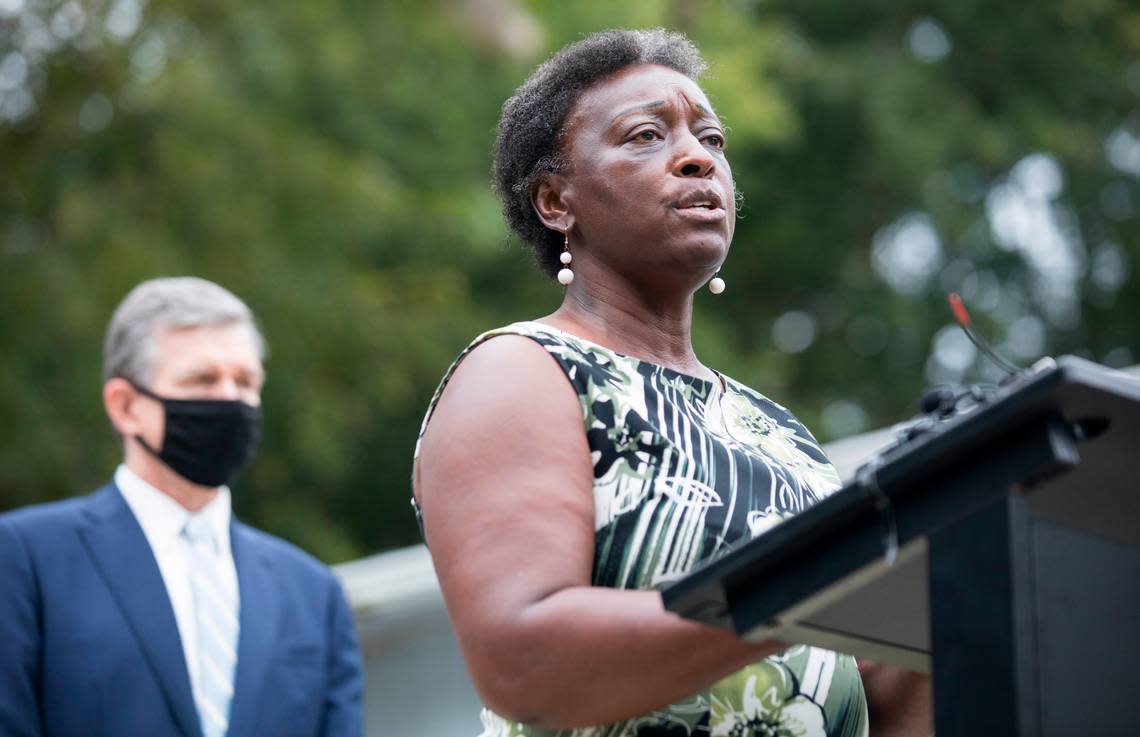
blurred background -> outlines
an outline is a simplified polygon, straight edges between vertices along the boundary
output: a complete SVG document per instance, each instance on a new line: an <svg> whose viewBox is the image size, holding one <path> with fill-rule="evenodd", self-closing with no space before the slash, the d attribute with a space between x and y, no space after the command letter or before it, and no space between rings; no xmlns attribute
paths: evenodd
<svg viewBox="0 0 1140 737"><path fill-rule="evenodd" d="M701 359L790 407L825 441L848 437L909 417L926 385L999 377L951 322L945 292L961 292L981 333L1016 363L1069 352L1120 368L1140 361L1140 8L1128 0L856 0L584 1L460 0L0 0L0 510L87 492L108 479L120 454L100 407L100 340L114 306L136 282L158 275L195 274L219 282L249 302L270 343L263 443L256 463L235 486L237 514L335 564L394 550L373 560L402 561L382 583L349 582L358 597L430 578L409 506L411 455L422 412L443 371L467 341L482 330L554 310L562 292L506 233L488 182L493 133L500 105L541 59L592 30L664 25L690 34L712 65L704 86L729 129L728 154L745 201L724 276L727 292L698 295L695 335ZM355 576L368 564L360 560L339 569Z"/></svg>

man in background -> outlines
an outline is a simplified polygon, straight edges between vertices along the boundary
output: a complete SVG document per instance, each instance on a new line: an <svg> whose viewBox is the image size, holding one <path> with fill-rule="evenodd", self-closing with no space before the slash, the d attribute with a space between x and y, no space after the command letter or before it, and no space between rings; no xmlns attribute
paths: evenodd
<svg viewBox="0 0 1140 737"><path fill-rule="evenodd" d="M209 281L189 277L150 280L136 287L115 310L105 340L103 403L125 454L110 483L88 496L0 514L0 733L6 737L285 737L358 737L361 733L362 669L349 609L339 584L325 566L289 544L232 519L229 481L252 456L259 436L264 344L249 308L232 293Z"/></svg>

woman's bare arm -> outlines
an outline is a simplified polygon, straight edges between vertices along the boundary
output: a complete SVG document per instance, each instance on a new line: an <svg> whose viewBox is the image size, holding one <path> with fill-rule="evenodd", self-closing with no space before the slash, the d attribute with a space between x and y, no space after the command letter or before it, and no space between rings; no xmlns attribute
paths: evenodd
<svg viewBox="0 0 1140 737"><path fill-rule="evenodd" d="M928 737L934 734L933 717L932 682L928 675L917 673L902 668L861 660L857 663L867 696L871 737Z"/></svg>
<svg viewBox="0 0 1140 737"><path fill-rule="evenodd" d="M546 727L565 728L609 723L636 716L678 700L783 647L775 642L747 643L726 632L681 619L663 609L658 592L608 589L590 586L594 544L593 473L578 398L547 351L524 337L502 336L477 347L457 368L425 433L415 474L415 491L423 511L426 535L450 614L475 685L488 707L509 718Z"/></svg>

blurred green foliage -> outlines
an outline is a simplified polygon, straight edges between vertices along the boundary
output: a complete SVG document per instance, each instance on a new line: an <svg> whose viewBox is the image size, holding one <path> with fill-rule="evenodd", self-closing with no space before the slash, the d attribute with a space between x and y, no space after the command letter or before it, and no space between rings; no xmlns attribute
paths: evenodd
<svg viewBox="0 0 1140 737"><path fill-rule="evenodd" d="M1140 334L1140 8L1127 0L932 1L518 2L513 0L387 1L119 0L6 0L0 6L0 464L0 509L87 492L108 478L119 456L100 404L100 343L113 306L141 279L191 273L217 281L243 297L258 314L272 349L265 398L266 431L258 460L236 485L238 514L335 562L418 540L408 501L412 449L423 410L443 370L468 340L483 329L552 311L561 295L507 236L489 187L489 155L499 106L540 60L567 42L604 27L664 25L690 33L713 66L704 86L730 128L728 154L745 201L721 297L698 296L695 336L702 359L791 407L825 439L909 417L922 386L937 380L992 378L992 371L949 331L944 292L961 289L983 331L1016 360L1073 351L1114 365L1136 362Z"/></svg>

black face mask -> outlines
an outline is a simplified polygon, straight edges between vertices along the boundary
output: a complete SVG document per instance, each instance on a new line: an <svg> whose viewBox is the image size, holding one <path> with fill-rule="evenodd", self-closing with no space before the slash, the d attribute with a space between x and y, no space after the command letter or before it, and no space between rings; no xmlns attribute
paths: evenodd
<svg viewBox="0 0 1140 737"><path fill-rule="evenodd" d="M135 385L136 391L162 403L165 415L165 426L161 449L157 451L149 446L141 437L135 436L141 446L187 480L198 485L213 487L228 484L233 477L252 457L260 437L261 417L259 408L238 400L186 400L161 397L142 387Z"/></svg>

